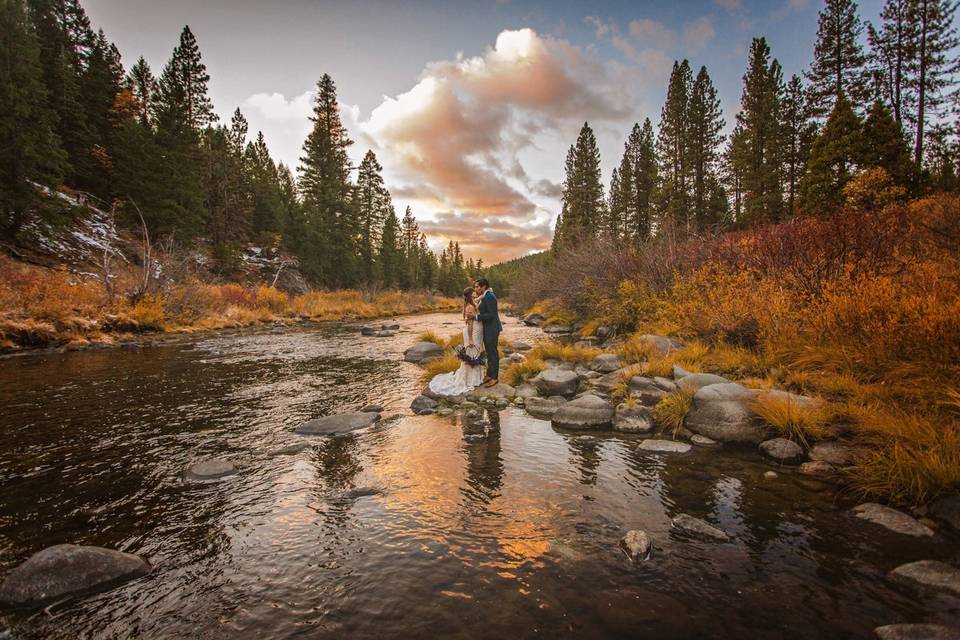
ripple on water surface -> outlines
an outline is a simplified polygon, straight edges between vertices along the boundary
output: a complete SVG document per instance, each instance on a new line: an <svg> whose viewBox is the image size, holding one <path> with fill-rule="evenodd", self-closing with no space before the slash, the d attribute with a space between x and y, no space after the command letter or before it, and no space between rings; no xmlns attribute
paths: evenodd
<svg viewBox="0 0 960 640"><path fill-rule="evenodd" d="M453 315L433 314L399 319L402 329L394 339L361 338L356 327L331 325L217 334L157 348L35 355L0 361L0 573L47 545L64 542L102 545L145 555L156 569L146 578L54 608L57 617L10 614L5 621L17 638L318 637L704 637L863 638L877 625L897 621L942 621L958 614L956 600L925 598L888 582L885 572L902 561L956 556L955 540L905 541L849 517L825 487L784 474L770 482L756 454L697 449L681 455L645 452L634 437L561 433L513 408L492 417L490 429L466 428L454 418L410 416L406 408L420 387L418 367L401 361L402 351L425 329L447 334L459 329ZM363 432L332 438L304 438L290 430L305 419L358 408L372 401L384 405L390 418ZM680 512L706 519L735 538L723 545L676 535L669 523ZM192 462L213 457L227 458L238 466L238 474L213 483L184 483L180 472ZM616 547L622 534L641 527L656 540L653 558L634 567ZM533 342L538 332L509 320L507 337Z"/></svg>

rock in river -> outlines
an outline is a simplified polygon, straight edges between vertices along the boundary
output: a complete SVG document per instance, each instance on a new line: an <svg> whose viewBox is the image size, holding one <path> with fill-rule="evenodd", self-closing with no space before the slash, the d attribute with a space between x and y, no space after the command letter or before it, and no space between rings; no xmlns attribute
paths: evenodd
<svg viewBox="0 0 960 640"><path fill-rule="evenodd" d="M960 640L960 627L952 627L934 624L893 624L875 628L874 633L879 640Z"/></svg>
<svg viewBox="0 0 960 640"><path fill-rule="evenodd" d="M677 387L689 393L695 393L705 386L731 382L727 379L718 375L707 373L696 373L684 376L675 382Z"/></svg>
<svg viewBox="0 0 960 640"><path fill-rule="evenodd" d="M682 453L686 453L690 451L692 447L688 443L670 440L649 439L644 441L639 445L639 449L654 452Z"/></svg>
<svg viewBox="0 0 960 640"><path fill-rule="evenodd" d="M848 466L852 464L854 460L856 452L855 448L851 445L835 441L826 441L815 444L811 450L809 456L812 461L821 461L836 466Z"/></svg>
<svg viewBox="0 0 960 640"><path fill-rule="evenodd" d="M853 510L858 518L864 519L884 527L892 531L906 535L925 537L934 535L933 530L907 514L892 508L875 503L865 503L857 506Z"/></svg>
<svg viewBox="0 0 960 640"><path fill-rule="evenodd" d="M621 549L625 552L629 559L634 562L647 559L652 551L653 545L651 538L647 533L641 530L631 530L621 539L620 544Z"/></svg>
<svg viewBox="0 0 960 640"><path fill-rule="evenodd" d="M540 314L535 313L525 316L523 319L524 324L528 326L540 326L545 322L545 317Z"/></svg>
<svg viewBox="0 0 960 640"><path fill-rule="evenodd" d="M689 430L722 442L747 442L759 444L765 439L766 429L759 423L749 404L754 397L754 392L736 383L724 383L705 386L694 394L690 409L683 424ZM679 382L694 376L703 374L692 374Z"/></svg>
<svg viewBox="0 0 960 640"><path fill-rule="evenodd" d="M414 399L411 404L411 408L416 415L429 415L435 412L438 406L438 402L435 400L424 395L421 395Z"/></svg>
<svg viewBox="0 0 960 640"><path fill-rule="evenodd" d="M236 473L236 468L234 464L226 460L220 459L210 459L190 465L184 472L184 477L188 480L200 481L209 480L216 480Z"/></svg>
<svg viewBox="0 0 960 640"><path fill-rule="evenodd" d="M548 396L557 396L556 395L568 397L575 394L579 386L579 377L574 371L570 371L559 369L546 369L536 376L532 381L537 388L541 395Z"/></svg>
<svg viewBox="0 0 960 640"><path fill-rule="evenodd" d="M630 395L637 399L643 404L649 406L654 406L667 395L671 392L676 390L676 386L674 382L663 378L650 378L642 376L633 376L629 382L629 387Z"/></svg>
<svg viewBox="0 0 960 640"><path fill-rule="evenodd" d="M760 452L767 458L782 464L799 464L803 458L804 454L803 448L798 444L784 438L775 438L762 442L759 446Z"/></svg>
<svg viewBox="0 0 960 640"><path fill-rule="evenodd" d="M543 329L544 333L555 335L569 334L573 332L573 327L566 325L551 325Z"/></svg>
<svg viewBox="0 0 960 640"><path fill-rule="evenodd" d="M654 427L652 412L650 408L637 404L622 403L616 407L613 423L613 427L615 431L630 433L649 433Z"/></svg>
<svg viewBox="0 0 960 640"><path fill-rule="evenodd" d="M711 538L722 541L728 541L730 538L728 534L704 521L687 514L681 514L672 519L672 526L675 528L690 534Z"/></svg>
<svg viewBox="0 0 960 640"><path fill-rule="evenodd" d="M623 366L618 356L614 354L600 354L593 358L590 364L590 370L603 374L604 374L619 370Z"/></svg>
<svg viewBox="0 0 960 640"><path fill-rule="evenodd" d="M444 350L440 346L432 342L418 342L404 352L404 359L406 362L419 363L434 358L442 356Z"/></svg>
<svg viewBox="0 0 960 640"><path fill-rule="evenodd" d="M41 550L13 569L0 586L0 603L14 607L31 607L70 596L102 590L122 582L148 574L151 568L146 561L135 555L98 547L61 544Z"/></svg>
<svg viewBox="0 0 960 640"><path fill-rule="evenodd" d="M606 429L611 427L614 414L614 410L610 403L594 395L585 395L561 406L553 415L551 421L554 427L577 430L587 430Z"/></svg>
<svg viewBox="0 0 960 640"><path fill-rule="evenodd" d="M552 396L548 398L532 397L526 399L524 407L527 413L533 417L544 420L550 420L556 411L568 401L561 396Z"/></svg>
<svg viewBox="0 0 960 640"><path fill-rule="evenodd" d="M364 412L352 412L322 417L305 422L296 428L294 432L305 435L334 435L348 432L368 427L380 419L380 413Z"/></svg>
<svg viewBox="0 0 960 640"><path fill-rule="evenodd" d="M950 593L955 596L960 597L960 569L943 562L927 560L908 563L897 567L891 571L891 577L903 582Z"/></svg>
<svg viewBox="0 0 960 640"><path fill-rule="evenodd" d="M524 399L529 398L536 397L538 394L538 390L534 385L527 383L523 383L516 387L516 396Z"/></svg>

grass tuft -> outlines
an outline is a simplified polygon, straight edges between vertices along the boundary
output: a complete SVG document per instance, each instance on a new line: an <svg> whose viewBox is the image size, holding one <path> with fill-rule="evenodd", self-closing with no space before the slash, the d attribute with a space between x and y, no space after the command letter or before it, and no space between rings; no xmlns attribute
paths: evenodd
<svg viewBox="0 0 960 640"><path fill-rule="evenodd" d="M752 407L764 422L774 428L784 437L800 444L806 449L810 447L811 439L815 440L829 435L827 428L827 422L829 414L823 406L809 406L787 397L765 393L761 393L752 401Z"/></svg>
<svg viewBox="0 0 960 640"><path fill-rule="evenodd" d="M527 357L524 361L510 364L501 372L501 378L503 382L512 386L517 386L534 377L546 368L545 364L541 359L534 357Z"/></svg>
<svg viewBox="0 0 960 640"><path fill-rule="evenodd" d="M416 339L421 342L428 342L436 344L439 346L444 347L447 343L435 333L432 331L426 331L418 335Z"/></svg>
<svg viewBox="0 0 960 640"><path fill-rule="evenodd" d="M658 427L671 433L673 437L677 437L692 403L693 394L686 391L678 390L667 395L654 407L653 412L654 422Z"/></svg>
<svg viewBox="0 0 960 640"><path fill-rule="evenodd" d="M451 352L445 352L442 357L432 359L422 364L423 371L420 378L422 383L428 383L431 379L437 375L456 371L462 362Z"/></svg>

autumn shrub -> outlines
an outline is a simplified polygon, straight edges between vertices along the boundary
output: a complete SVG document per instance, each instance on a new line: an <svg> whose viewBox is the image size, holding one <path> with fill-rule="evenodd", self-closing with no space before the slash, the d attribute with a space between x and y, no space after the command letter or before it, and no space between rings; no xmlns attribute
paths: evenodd
<svg viewBox="0 0 960 640"><path fill-rule="evenodd" d="M141 330L162 330L165 326L166 316L162 299L159 295L145 296L129 309L127 316L137 324Z"/></svg>
<svg viewBox="0 0 960 640"><path fill-rule="evenodd" d="M511 363L505 367L501 374L502 381L512 386L516 386L534 377L546 368L546 364L540 359L536 357L529 357L520 362Z"/></svg>
<svg viewBox="0 0 960 640"><path fill-rule="evenodd" d="M827 422L829 415L822 405L798 400L787 395L760 393L751 403L752 408L765 423L773 428L783 437L798 443L808 449L812 441L828 435Z"/></svg>
<svg viewBox="0 0 960 640"><path fill-rule="evenodd" d="M289 296L284 292L272 287L260 286L256 289L255 299L258 306L265 307L274 313L279 314L283 313L287 310L289 303Z"/></svg>

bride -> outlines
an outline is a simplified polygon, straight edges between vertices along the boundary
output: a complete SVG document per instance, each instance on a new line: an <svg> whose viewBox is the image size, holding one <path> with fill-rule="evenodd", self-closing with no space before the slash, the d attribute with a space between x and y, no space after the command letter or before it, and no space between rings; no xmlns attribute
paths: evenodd
<svg viewBox="0 0 960 640"><path fill-rule="evenodd" d="M462 361L457 371L435 376L429 383L429 390L436 394L446 396L456 396L472 390L483 382L484 374L484 368L482 364L472 365ZM463 309L462 316L464 321L463 338L464 353L471 358L478 358L483 350L482 341L483 331L482 322L476 319L477 311L477 305L473 297L473 288L468 288L463 291Z"/></svg>

